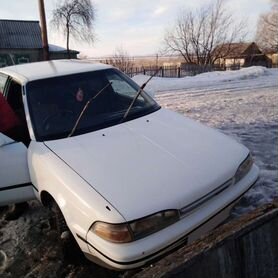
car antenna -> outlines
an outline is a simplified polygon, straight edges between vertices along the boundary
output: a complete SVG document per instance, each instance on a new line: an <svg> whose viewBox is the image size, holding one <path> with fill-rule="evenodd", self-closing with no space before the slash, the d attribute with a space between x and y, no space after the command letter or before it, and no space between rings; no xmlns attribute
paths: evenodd
<svg viewBox="0 0 278 278"><path fill-rule="evenodd" d="M158 68L154 74L150 76L146 82L142 84L137 93L133 99L127 110L124 115L120 122L120 123L124 122L124 121L128 115L135 102L138 98L139 96L142 92L145 87L152 78L158 74L158 72L163 68L161 67L159 68Z"/></svg>
<svg viewBox="0 0 278 278"><path fill-rule="evenodd" d="M112 81L110 82L104 86L101 90L98 91L98 93L88 100L86 104L84 106L82 110L77 119L73 128L68 136L69 137L71 137L74 133L75 132L78 125L83 115L92 101L98 97L103 91L105 91L106 88L112 84Z"/></svg>

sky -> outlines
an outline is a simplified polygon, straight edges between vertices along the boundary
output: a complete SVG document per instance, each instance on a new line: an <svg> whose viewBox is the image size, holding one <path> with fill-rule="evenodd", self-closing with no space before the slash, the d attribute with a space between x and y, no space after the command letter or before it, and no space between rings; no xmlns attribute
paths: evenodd
<svg viewBox="0 0 278 278"><path fill-rule="evenodd" d="M211 0L107 0L91 0L96 10L96 18L94 26L97 41L92 45L71 40L71 47L90 57L97 57L111 55L115 52L115 49L120 47L126 50L130 56L139 55L153 55L160 52L163 46L163 38L166 29L172 27L181 10L197 9L211 2ZM252 41L255 35L257 21L260 14L270 10L272 3L278 2L278 0L226 0L227 8L234 13L237 20L243 19L247 22L248 34L247 40ZM38 0L0 0L1 5L0 14L0 19L39 20L38 4ZM49 23L52 16L52 11L61 0L44 0L48 27L48 33L49 43L55 44L66 48L65 40L62 34L58 34Z"/></svg>

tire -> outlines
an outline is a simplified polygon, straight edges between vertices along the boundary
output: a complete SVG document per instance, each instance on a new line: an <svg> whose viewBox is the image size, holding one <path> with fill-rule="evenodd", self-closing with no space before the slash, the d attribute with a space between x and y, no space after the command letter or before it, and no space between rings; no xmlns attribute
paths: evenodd
<svg viewBox="0 0 278 278"><path fill-rule="evenodd" d="M51 214L50 219L50 224L51 228L57 231L59 235L59 236L64 232L70 231L67 225L64 217L59 207L55 201L53 201L50 206L50 210Z"/></svg>
<svg viewBox="0 0 278 278"><path fill-rule="evenodd" d="M65 260L69 263L74 263L78 262L83 259L84 259L84 256L79 247L72 234L67 225L64 217L59 207L55 201L54 200L51 202L50 209L50 217L49 221L50 223L50 227L57 232L61 246L64 257ZM64 236L62 235L66 233L67 233L66 237L62 237Z"/></svg>

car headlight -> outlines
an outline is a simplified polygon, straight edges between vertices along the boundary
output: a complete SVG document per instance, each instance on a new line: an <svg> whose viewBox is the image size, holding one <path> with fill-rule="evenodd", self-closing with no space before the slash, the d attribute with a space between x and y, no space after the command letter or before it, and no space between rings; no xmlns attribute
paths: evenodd
<svg viewBox="0 0 278 278"><path fill-rule="evenodd" d="M131 229L133 233L135 239L138 239L146 236L156 232L178 221L179 219L179 212L176 210L168 210L166 211L159 212L157 213L149 216L129 223Z"/></svg>
<svg viewBox="0 0 278 278"><path fill-rule="evenodd" d="M132 241L133 239L132 235L129 228L127 224L123 223L124 224L112 224L98 221L94 223L90 230L97 235L102 238L108 241L118 243L124 243Z"/></svg>
<svg viewBox="0 0 278 278"><path fill-rule="evenodd" d="M120 224L113 224L101 222L95 222L92 226L90 230L100 237L106 240L116 243L124 243L134 241L156 232L178 221L179 219L179 214L178 210L165 210L146 217L126 223Z"/></svg>
<svg viewBox="0 0 278 278"><path fill-rule="evenodd" d="M250 170L253 164L253 159L251 155L252 154L249 154L246 159L242 162L236 172L235 177L234 175L235 183L236 183L242 179Z"/></svg>

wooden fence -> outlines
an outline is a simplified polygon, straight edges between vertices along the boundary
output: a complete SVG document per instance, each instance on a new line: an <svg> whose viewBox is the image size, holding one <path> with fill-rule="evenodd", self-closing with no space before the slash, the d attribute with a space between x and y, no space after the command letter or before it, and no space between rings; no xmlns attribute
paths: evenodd
<svg viewBox="0 0 278 278"><path fill-rule="evenodd" d="M238 64L232 65L228 67L221 67L217 65L213 65L204 67L198 65L190 64L184 64L186 65L178 66L166 66L162 67L152 66L133 67L125 71L125 73L131 77L135 76L136 75L149 75L149 76L154 74L158 71L159 72L155 75L159 77L177 78L189 76L193 76L201 73L215 71L236 70L241 68L242 67Z"/></svg>

